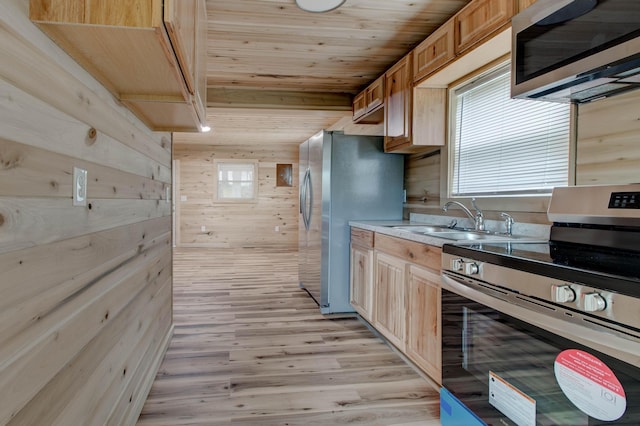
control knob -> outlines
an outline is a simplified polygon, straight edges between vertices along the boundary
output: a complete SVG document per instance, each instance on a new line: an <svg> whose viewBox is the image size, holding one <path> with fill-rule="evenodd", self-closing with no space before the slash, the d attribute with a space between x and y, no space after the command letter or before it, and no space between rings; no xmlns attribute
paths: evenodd
<svg viewBox="0 0 640 426"><path fill-rule="evenodd" d="M583 295L582 299L583 303L583 310L586 312L593 312L604 311L606 308L606 301L604 297L597 293L588 293Z"/></svg>
<svg viewBox="0 0 640 426"><path fill-rule="evenodd" d="M552 285L552 292L551 297L553 302L559 303L563 303L574 302L576 298L576 295L573 289L568 285Z"/></svg>
<svg viewBox="0 0 640 426"><path fill-rule="evenodd" d="M479 273L479 265L473 262L465 262L464 265L464 273L468 275L474 275Z"/></svg>
<svg viewBox="0 0 640 426"><path fill-rule="evenodd" d="M463 270L464 260L462 259L455 259L451 261L451 266L453 271L461 271Z"/></svg>

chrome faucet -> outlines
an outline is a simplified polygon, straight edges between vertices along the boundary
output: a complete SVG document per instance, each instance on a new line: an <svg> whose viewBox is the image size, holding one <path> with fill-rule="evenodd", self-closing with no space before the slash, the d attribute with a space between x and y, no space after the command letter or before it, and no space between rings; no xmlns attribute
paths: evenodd
<svg viewBox="0 0 640 426"><path fill-rule="evenodd" d="M504 212L503 212L499 215L506 220L504 221L505 225L505 234L508 235L512 235L512 233L513 225L515 221L512 216Z"/></svg>
<svg viewBox="0 0 640 426"><path fill-rule="evenodd" d="M465 206L461 203L457 201L450 201L444 204L442 210L446 212L450 206L455 205L459 207L468 215L470 219L474 221L474 226L475 230L480 231L485 231L484 216L482 210L477 206L475 198L471 198L472 205L475 210L475 215Z"/></svg>

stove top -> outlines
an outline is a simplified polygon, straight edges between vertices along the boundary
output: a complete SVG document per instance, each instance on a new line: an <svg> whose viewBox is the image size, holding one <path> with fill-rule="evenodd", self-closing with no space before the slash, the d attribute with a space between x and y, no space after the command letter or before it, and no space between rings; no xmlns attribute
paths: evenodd
<svg viewBox="0 0 640 426"><path fill-rule="evenodd" d="M629 295L635 297L640 297L640 254L636 252L604 249L592 246L567 244L523 242L516 243L508 242L494 243L463 243L443 245L443 252L522 271L574 283L579 283L593 287Z"/></svg>

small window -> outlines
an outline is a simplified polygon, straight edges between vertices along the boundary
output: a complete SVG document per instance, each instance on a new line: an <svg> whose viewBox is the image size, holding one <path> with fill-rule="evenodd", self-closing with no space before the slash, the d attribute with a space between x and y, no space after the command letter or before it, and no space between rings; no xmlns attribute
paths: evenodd
<svg viewBox="0 0 640 426"><path fill-rule="evenodd" d="M570 105L538 101L514 99L510 98L510 72L507 65L497 70L470 83L454 89L452 97L453 106L451 156L452 160L452 178L450 190L452 196L475 196L549 194L554 186L566 186L568 181L570 122Z"/></svg>
<svg viewBox="0 0 640 426"><path fill-rule="evenodd" d="M250 161L218 160L214 162L216 168L215 193L215 201L254 201L257 197L257 185L255 180L257 173L257 161Z"/></svg>
<svg viewBox="0 0 640 426"><path fill-rule="evenodd" d="M276 164L276 187L293 187L293 164Z"/></svg>

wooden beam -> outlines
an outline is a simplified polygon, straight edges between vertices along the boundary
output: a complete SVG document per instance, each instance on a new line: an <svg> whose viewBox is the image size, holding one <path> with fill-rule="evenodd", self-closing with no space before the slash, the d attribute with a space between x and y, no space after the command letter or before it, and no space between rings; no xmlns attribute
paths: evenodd
<svg viewBox="0 0 640 426"><path fill-rule="evenodd" d="M264 90L209 87L207 91L207 108L241 108L274 109L317 110L344 111L352 110L352 95L348 93L311 92L297 91Z"/></svg>

